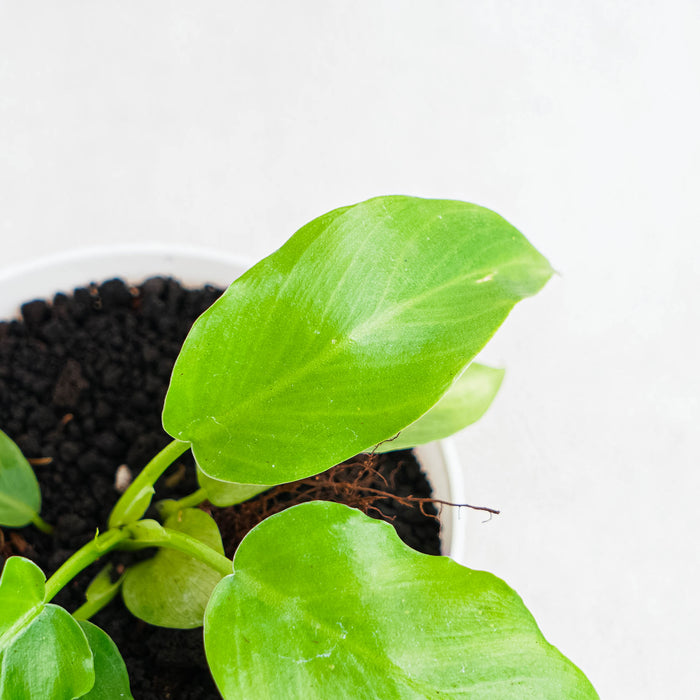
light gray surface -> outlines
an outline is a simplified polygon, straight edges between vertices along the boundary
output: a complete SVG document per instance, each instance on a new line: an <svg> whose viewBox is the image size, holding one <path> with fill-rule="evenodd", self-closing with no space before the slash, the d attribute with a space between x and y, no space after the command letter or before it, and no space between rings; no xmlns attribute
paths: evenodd
<svg viewBox="0 0 700 700"><path fill-rule="evenodd" d="M457 438L473 502L501 507L504 514L488 523L468 515L471 566L497 572L520 592L548 638L581 666L605 698L693 697L700 611L695 591L700 573L697 551L698 440L698 245L700 12L697 2L422 2L103 2L0 2L0 270L42 254L89 245L147 241L209 246L255 258L270 252L307 219L334 207L385 192L460 198L491 206L524 231L561 273L538 298L519 307L484 356L509 368L501 395L483 422Z"/></svg>

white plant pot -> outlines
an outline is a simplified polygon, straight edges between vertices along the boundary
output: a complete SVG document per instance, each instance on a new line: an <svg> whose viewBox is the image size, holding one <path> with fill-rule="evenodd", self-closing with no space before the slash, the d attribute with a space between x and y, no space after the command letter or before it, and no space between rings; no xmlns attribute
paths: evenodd
<svg viewBox="0 0 700 700"><path fill-rule="evenodd" d="M250 261L213 251L193 248L167 248L163 246L133 246L91 248L52 256L0 271L0 319L18 318L20 304L36 299L51 299L58 290L69 293L76 287L117 276L134 285L152 276L172 276L188 287L199 287L207 283L224 288L250 267ZM416 455L431 483L435 498L456 503L464 502L465 491L461 469L453 443L447 440L416 448ZM444 507L441 516L443 552L461 563L465 562L465 521L460 521L458 508Z"/></svg>

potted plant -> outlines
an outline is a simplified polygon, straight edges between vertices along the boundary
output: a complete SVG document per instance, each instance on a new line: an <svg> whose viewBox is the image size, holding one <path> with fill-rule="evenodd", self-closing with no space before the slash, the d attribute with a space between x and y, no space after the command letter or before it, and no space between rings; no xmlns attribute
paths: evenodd
<svg viewBox="0 0 700 700"><path fill-rule="evenodd" d="M439 438L463 426L473 359L518 301L537 292L552 274L548 262L511 226L491 211L467 203L393 196L378 198L332 211L304 226L278 251L249 270L194 324L176 361L163 410L163 427L173 438L131 482L109 515L107 528L81 547L47 581L38 566L21 556L7 559L0 582L0 695L10 698L131 697L119 652L106 634L85 619L120 589L129 608L148 622L169 627L203 625L207 661L222 697L488 697L597 698L583 674L544 639L519 597L495 576L466 569L447 558L426 556L402 545L391 528L343 505L324 502L302 503L263 521L244 538L232 561L224 556L211 517L193 506L206 499L221 504L238 502L274 485L317 474L359 452L384 448L392 438L406 446ZM2 440L0 487L6 524L44 523L39 517L39 496L26 461L10 440ZM157 555L128 569L116 583L103 574L88 588L86 606L72 615L50 601L86 566L112 552L156 547ZM189 498L159 504L160 518L146 517L158 478L186 450L191 450L197 463L199 487Z"/></svg>

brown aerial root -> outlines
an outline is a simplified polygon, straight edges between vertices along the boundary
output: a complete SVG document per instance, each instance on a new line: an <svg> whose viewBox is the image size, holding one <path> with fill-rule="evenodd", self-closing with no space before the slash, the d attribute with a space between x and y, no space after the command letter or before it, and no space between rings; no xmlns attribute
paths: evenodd
<svg viewBox="0 0 700 700"><path fill-rule="evenodd" d="M323 473L294 482L278 485L248 501L228 508L219 508L209 505L205 507L217 521L225 544L227 556L231 556L246 533L264 519L294 505L314 500L323 500L342 503L358 509L371 516L393 521L396 516L381 509L394 510L397 504L404 507L413 508L417 506L423 516L437 520L440 516L438 510L445 506L463 507L495 514L500 512L492 508L454 503L440 499L410 495L397 495L396 490L396 477L401 464L388 474L382 473L381 468L382 455L364 454L330 469Z"/></svg>

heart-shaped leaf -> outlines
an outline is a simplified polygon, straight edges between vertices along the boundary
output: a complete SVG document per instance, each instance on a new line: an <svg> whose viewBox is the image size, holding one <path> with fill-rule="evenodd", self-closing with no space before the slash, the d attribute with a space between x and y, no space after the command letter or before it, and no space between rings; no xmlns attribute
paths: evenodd
<svg viewBox="0 0 700 700"><path fill-rule="evenodd" d="M129 568L125 574L122 593L126 606L136 616L153 625L174 628L194 628L202 625L205 607L212 591L221 578L221 574L202 563L181 552L168 549L159 549L154 557ZM199 509L187 508L170 515L163 524L166 528L190 535L223 555L223 546L217 526L211 517Z"/></svg>
<svg viewBox="0 0 700 700"><path fill-rule="evenodd" d="M459 697L499 699L580 700L598 697L582 672L546 641L518 595L492 574L465 569L448 558L423 555L402 544L392 527L338 503L314 502L293 507L262 522L245 537L234 559L234 574L223 578L212 595L205 616L205 648L211 671L223 698L418 698Z"/></svg>
<svg viewBox="0 0 700 700"><path fill-rule="evenodd" d="M431 408L494 333L516 302L537 292L552 274L548 263L519 232L494 212L462 202L393 196L379 198L331 212L301 228L283 247L247 272L195 323L175 364L162 418L166 431L179 440L190 442L197 462L206 474L217 479L248 484L275 484L296 480L322 471L396 434Z"/></svg>
<svg viewBox="0 0 700 700"><path fill-rule="evenodd" d="M88 621L82 620L78 622L86 637L93 654L94 663L95 681L93 687L86 695L81 697L85 700L134 700L131 692L127 670L124 662L115 643L103 630Z"/></svg>
<svg viewBox="0 0 700 700"><path fill-rule="evenodd" d="M474 423L481 418L497 394L506 370L493 368L473 362L443 396L430 410L416 421L402 430L397 437L382 443L374 449L378 453L410 448L445 438Z"/></svg>
<svg viewBox="0 0 700 700"><path fill-rule="evenodd" d="M44 604L44 575L34 563L21 557L11 557L6 562L0 582L0 697L15 700L46 698L53 700L70 700L85 695L93 686L95 678L92 652L80 625L64 609L52 604Z"/></svg>
<svg viewBox="0 0 700 700"><path fill-rule="evenodd" d="M0 525L15 527L23 527L34 521L41 508L41 495L36 477L31 466L15 443L4 432L0 430Z"/></svg>

